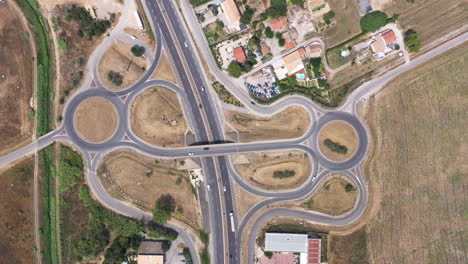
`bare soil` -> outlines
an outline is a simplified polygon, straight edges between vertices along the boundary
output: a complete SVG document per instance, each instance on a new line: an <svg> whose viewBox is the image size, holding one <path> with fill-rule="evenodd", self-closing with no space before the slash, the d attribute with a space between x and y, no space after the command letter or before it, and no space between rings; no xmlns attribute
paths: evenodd
<svg viewBox="0 0 468 264"><path fill-rule="evenodd" d="M0 12L0 116L0 155L10 151L30 142L33 128L33 120L29 115L31 107L30 103L33 95L34 84L33 71L34 58L29 38L33 37L26 34L27 30L23 26L19 15L11 5L7 2L1 5Z"/></svg>
<svg viewBox="0 0 468 264"><path fill-rule="evenodd" d="M369 255L367 247L366 230L365 228L360 228L360 229L350 234L344 235L336 234L333 232L330 233L329 259L329 263L340 264L347 264L351 263L356 264L365 264L369 263Z"/></svg>
<svg viewBox="0 0 468 264"><path fill-rule="evenodd" d="M369 115L369 124L375 144L375 150L366 169L366 173L378 186L380 209L367 227L370 260L374 263L465 263L467 250L466 235L466 222L468 213L466 203L466 186L468 186L468 167L466 161L468 154L468 121L468 99L466 95L468 46L464 44L400 76L388 85L370 102Z"/></svg>
<svg viewBox="0 0 468 264"><path fill-rule="evenodd" d="M100 0L102 1L86 0L40 0L39 3L44 10L52 10L58 5L69 5L78 3L86 8L91 10L94 8L96 13L92 12L92 15L96 14L99 18L103 19L110 13L117 13L122 11L122 5L123 1L119 0Z"/></svg>
<svg viewBox="0 0 468 264"><path fill-rule="evenodd" d="M356 131L352 126L345 122L341 121L333 121L323 127L319 133L318 140L320 151L326 158L335 161L344 161L352 157L356 150L358 146L359 142ZM347 153L345 154L335 152L329 149L324 143L325 139L329 139L334 142L347 147Z"/></svg>
<svg viewBox="0 0 468 264"><path fill-rule="evenodd" d="M311 176L312 166L307 154L300 151L281 151L277 152L258 152L232 155L231 158L235 164L234 167L240 176L246 180L252 185L263 189L272 190L281 190L295 188L299 187ZM275 171L285 171L287 170L296 172L294 176L282 179L273 177Z"/></svg>
<svg viewBox="0 0 468 264"><path fill-rule="evenodd" d="M34 170L32 158L27 158L1 173L0 190L0 230L2 239L0 241L0 263L18 263L25 264L34 263L35 259L33 251L34 246L33 227L34 223L33 200L33 172Z"/></svg>
<svg viewBox="0 0 468 264"><path fill-rule="evenodd" d="M133 132L139 137L149 143L165 147L169 146L173 147L178 146L183 146L183 137L188 127L186 122L176 93L166 88L160 87L150 88L136 97L132 103L131 110L131 124Z"/></svg>
<svg viewBox="0 0 468 264"><path fill-rule="evenodd" d="M398 21L401 27L406 30L409 29L414 29L418 34L420 40L423 47L432 41L466 24L467 18L466 11L468 7L468 1L452 0L419 0L412 4L405 0L393 0L391 5L385 6L387 7L382 10L390 16L394 14L400 14Z"/></svg>
<svg viewBox="0 0 468 264"><path fill-rule="evenodd" d="M99 64L99 73L102 80L107 87L118 90L128 87L138 80L144 73L149 64L148 60L145 56L137 57L132 54L131 49L132 46L120 40L116 40L108 50L103 55ZM117 72L123 76L123 81L121 85L117 86L108 80L108 73L111 71Z"/></svg>
<svg viewBox="0 0 468 264"><path fill-rule="evenodd" d="M235 204L237 208L237 215L239 220L243 218L248 211L256 204L261 201L265 200L267 198L263 197L254 195L246 191L242 188L236 184L234 185L235 195Z"/></svg>
<svg viewBox="0 0 468 264"><path fill-rule="evenodd" d="M132 35L136 37L140 40L141 40L145 43L147 48L150 48L153 52L155 49L155 41L150 38L149 34L146 33L146 31L143 31L137 28L131 27L126 27L124 30L124 32L130 35Z"/></svg>
<svg viewBox="0 0 468 264"><path fill-rule="evenodd" d="M176 79L174 73L173 73L169 58L165 51L163 51L161 55L159 63L152 77L154 79L161 79L169 81L173 83L176 83Z"/></svg>
<svg viewBox="0 0 468 264"><path fill-rule="evenodd" d="M293 106L287 108L281 112L269 117L263 117L229 110L225 110L225 120L240 133L240 142L248 142L264 140L274 140L296 138L302 136L309 129L311 120L308 112L303 107Z"/></svg>
<svg viewBox="0 0 468 264"><path fill-rule="evenodd" d="M117 113L113 105L107 100L100 98L91 98L80 104L76 111L74 118L75 127L79 135L88 141L97 143L98 142L102 142L110 138L114 133L118 124L118 118Z"/></svg>
<svg viewBox="0 0 468 264"><path fill-rule="evenodd" d="M170 160L156 159L148 157L131 150L125 149L114 151L105 157L98 171L98 174L106 190L114 197L129 203L146 211L151 212L157 199L164 194L169 194L175 199L177 207L173 216L177 219L197 229L201 227L201 217L199 213L199 203L196 197L195 190L189 182L189 176L187 171L177 169L180 160ZM179 178L180 183L176 184Z"/></svg>

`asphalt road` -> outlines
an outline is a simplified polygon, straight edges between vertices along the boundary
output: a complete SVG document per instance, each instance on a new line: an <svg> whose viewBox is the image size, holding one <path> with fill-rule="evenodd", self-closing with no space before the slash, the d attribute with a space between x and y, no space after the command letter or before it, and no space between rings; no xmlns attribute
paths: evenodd
<svg viewBox="0 0 468 264"><path fill-rule="evenodd" d="M284 209L267 210L255 222L248 238L250 261L255 243L255 236L263 223L272 217L279 216L291 216L331 225L345 225L359 218L365 208L367 200L367 190L363 181L360 166L368 151L368 138L366 128L356 115L356 102L361 98L376 92L386 83L398 75L467 40L468 32L358 88L338 111L325 110L301 96L289 96L270 106L251 105L247 92L219 70L212 70L219 80L250 108L253 112L263 115L275 113L290 105L301 105L309 111L314 122L309 131L303 136L297 139L235 144L214 144L170 149L153 146L143 141L134 135L130 126L129 107L133 98L144 89L156 85L164 86L178 93L182 98L185 115L199 142L221 143L224 138L222 118L211 90L205 81L201 66L184 25L172 3L168 0L160 1L161 6L155 1L147 1L146 11L157 37L158 43L151 66L141 79L130 87L121 91L112 91L103 86L96 71L97 63L105 50L104 48L115 36L96 49L93 61L93 78L98 88L84 89L69 99L65 109L63 125L56 130L40 138L36 141L18 150L0 158L0 167L38 150L55 141L67 141L75 145L82 154L88 169L88 183L96 198L105 206L124 215L138 219L149 220L150 216L111 197L105 190L96 175L96 170L100 160L105 154L117 148L129 147L151 156L164 158L201 157L207 184L211 185L211 191L206 191L209 210L209 226L212 244L211 250L213 263L240 263L241 234L253 214L274 202L292 199L299 199L313 192L318 184L332 172L339 171L344 173L355 182L360 192L359 198L353 211L345 216L332 217L316 213ZM271 151L297 149L308 152L314 165L313 176L317 176L314 182L311 178L299 188L282 192L269 192L252 187L242 180L237 174L226 155L242 152ZM102 143L91 143L79 137L74 126L74 114L81 102L94 97L104 98L112 103L118 112L119 124L112 138ZM351 124L357 131L360 143L357 151L349 160L342 162L332 162L323 157L318 149L317 136L321 127L334 120L343 120ZM230 185L231 179L252 194L271 197L252 208L242 220L235 219L236 232L231 232L230 227L229 211L235 211ZM179 74L182 87L163 80L152 81L148 80L158 64L162 49L162 42L169 53ZM197 264L198 256L192 242L193 238L177 226L170 226L178 231L189 246ZM227 235L229 258L225 260L224 231ZM226 192L221 192L217 186L226 186ZM216 165L220 175L218 184ZM356 175L351 172L350 168L355 168ZM188 64L188 73L183 67ZM319 167L325 170L319 174ZM200 108L197 99L197 94L201 104ZM170 23L165 22L166 15ZM192 88L191 81L196 85ZM213 58L209 55L207 61Z"/></svg>

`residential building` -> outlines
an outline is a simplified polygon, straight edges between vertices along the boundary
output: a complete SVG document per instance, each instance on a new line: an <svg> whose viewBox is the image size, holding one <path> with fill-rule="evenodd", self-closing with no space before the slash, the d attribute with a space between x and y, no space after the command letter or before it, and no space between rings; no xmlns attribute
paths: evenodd
<svg viewBox="0 0 468 264"><path fill-rule="evenodd" d="M290 76L303 73L302 71L305 69L301 56L299 51L295 51L284 57L283 58L284 64L288 74ZM299 77L299 78L303 79L300 77Z"/></svg>
<svg viewBox="0 0 468 264"><path fill-rule="evenodd" d="M396 40L396 36L393 30L389 30L387 31L383 33L382 32L382 37L384 40L386 45L388 45L394 43Z"/></svg>
<svg viewBox="0 0 468 264"><path fill-rule="evenodd" d="M261 44L262 54L265 56L270 53L271 53L271 49L270 48L266 43L263 43Z"/></svg>
<svg viewBox="0 0 468 264"><path fill-rule="evenodd" d="M221 3L221 7L227 19L228 24L224 26L228 28L229 31L236 31L240 29L240 13L234 0L226 0L222 2Z"/></svg>
<svg viewBox="0 0 468 264"><path fill-rule="evenodd" d="M372 41L371 47L374 52L380 56L384 56L387 48L385 41L381 36L377 36L375 41L373 43Z"/></svg>
<svg viewBox="0 0 468 264"><path fill-rule="evenodd" d="M372 41L371 47L375 54L374 56L378 59L382 59L388 53L392 51L393 51L393 46L396 42L396 38L395 34L392 30L388 30L384 32L377 34L373 43Z"/></svg>
<svg viewBox="0 0 468 264"><path fill-rule="evenodd" d="M288 20L286 16L282 16L284 17L275 18L270 20L269 23L272 29L272 30L277 31L283 31L287 30L288 22Z"/></svg>
<svg viewBox="0 0 468 264"><path fill-rule="evenodd" d="M245 52L243 47L239 47L233 50L233 51L236 61L240 63L245 63L247 60L247 56L246 58Z"/></svg>
<svg viewBox="0 0 468 264"><path fill-rule="evenodd" d="M162 246L163 242L161 241L142 241L139 247L138 252L137 263L140 264L164 264L164 251L162 250Z"/></svg>
<svg viewBox="0 0 468 264"><path fill-rule="evenodd" d="M287 50L294 48L296 45L296 43L292 37L289 32L284 32L282 35L282 37L285 41L284 49Z"/></svg>

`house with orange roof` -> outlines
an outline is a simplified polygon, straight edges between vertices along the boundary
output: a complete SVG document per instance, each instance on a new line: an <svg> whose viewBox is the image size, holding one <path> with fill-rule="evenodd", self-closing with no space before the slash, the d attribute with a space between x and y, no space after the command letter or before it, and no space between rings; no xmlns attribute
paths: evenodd
<svg viewBox="0 0 468 264"><path fill-rule="evenodd" d="M275 18L270 20L269 23L272 29L272 30L277 31L285 31L287 28L289 22L286 16L282 16L284 17Z"/></svg>
<svg viewBox="0 0 468 264"><path fill-rule="evenodd" d="M245 53L245 52L243 47L239 47L235 49L234 48L233 53L235 57L237 62L241 63L245 63L247 59Z"/></svg>
<svg viewBox="0 0 468 264"><path fill-rule="evenodd" d="M284 49L287 50L294 48L296 46L296 42L294 40L291 36L289 32L285 32L282 34L282 38L286 40L285 41Z"/></svg>

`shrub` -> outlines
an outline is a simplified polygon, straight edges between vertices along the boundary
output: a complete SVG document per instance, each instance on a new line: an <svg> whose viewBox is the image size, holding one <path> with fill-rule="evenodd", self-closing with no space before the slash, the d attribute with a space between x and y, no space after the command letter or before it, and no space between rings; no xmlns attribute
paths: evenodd
<svg viewBox="0 0 468 264"><path fill-rule="evenodd" d="M271 0L269 8L265 10L265 12L261 15L263 19L270 18L274 18L284 16L287 14L287 4L285 0Z"/></svg>
<svg viewBox="0 0 468 264"><path fill-rule="evenodd" d="M137 57L141 57L145 52L145 48L143 46L133 45L135 46L131 47L131 51L133 55Z"/></svg>
<svg viewBox="0 0 468 264"><path fill-rule="evenodd" d="M122 84L123 80L123 76L117 72L111 71L109 71L108 74L108 80L112 82L114 85L119 86Z"/></svg>
<svg viewBox="0 0 468 264"><path fill-rule="evenodd" d="M421 46L421 44L417 34L414 30L410 29L406 31L405 34L404 40L405 44L411 52L417 52L420 50Z"/></svg>
<svg viewBox="0 0 468 264"><path fill-rule="evenodd" d="M305 0L291 0L291 3L295 5L297 5L303 8L304 6L304 4Z"/></svg>
<svg viewBox="0 0 468 264"><path fill-rule="evenodd" d="M293 170L285 170L283 171L274 171L273 177L276 178L281 178L279 179L293 177L295 175L295 171Z"/></svg>
<svg viewBox="0 0 468 264"><path fill-rule="evenodd" d="M352 184L348 183L345 185L345 191L348 192L354 191L355 188Z"/></svg>
<svg viewBox="0 0 468 264"><path fill-rule="evenodd" d="M285 39L284 38L280 38L279 40L278 38L278 45L281 47L285 46Z"/></svg>
<svg viewBox="0 0 468 264"><path fill-rule="evenodd" d="M245 10L242 14L240 19L240 23L244 25L248 25L250 24L254 14L255 13L255 9L250 8L250 6L248 5L245 6Z"/></svg>
<svg viewBox="0 0 468 264"><path fill-rule="evenodd" d="M384 26L388 23L388 18L386 14L380 11L372 11L363 16L360 21L360 25L363 32L373 32Z"/></svg>
<svg viewBox="0 0 468 264"><path fill-rule="evenodd" d="M187 263L192 263L192 257L190 253L189 248L185 247L183 250L183 255Z"/></svg>
<svg viewBox="0 0 468 264"><path fill-rule="evenodd" d="M271 259L273 255L273 252L269 251L265 251L264 254L267 258Z"/></svg>
<svg viewBox="0 0 468 264"><path fill-rule="evenodd" d="M230 76L237 78L241 75L242 70L240 65L236 61L232 61L229 65L227 69Z"/></svg>
<svg viewBox="0 0 468 264"><path fill-rule="evenodd" d="M157 224L153 222L150 222L148 228L148 235L153 239L166 239L172 241L176 240L178 236L178 233L174 230Z"/></svg>
<svg viewBox="0 0 468 264"><path fill-rule="evenodd" d="M182 177L178 177L176 181L176 185L178 186L182 184Z"/></svg>
<svg viewBox="0 0 468 264"><path fill-rule="evenodd" d="M347 152L347 147L338 143L334 142L329 139L326 139L324 142L325 146L329 148L331 151L343 154L346 154Z"/></svg>
<svg viewBox="0 0 468 264"><path fill-rule="evenodd" d="M171 217L171 214L174 212L175 208L175 201L173 197L169 194L164 194L160 196L160 197L157 201L155 206L153 210L153 219L156 223L163 224L167 222Z"/></svg>
<svg viewBox="0 0 468 264"><path fill-rule="evenodd" d="M270 28L269 26L265 28L265 36L270 39L272 39L274 36L274 31L272 31L271 26Z"/></svg>
<svg viewBox="0 0 468 264"><path fill-rule="evenodd" d="M207 245L209 241L209 234L207 232L202 229L199 230L200 239L203 243Z"/></svg>
<svg viewBox="0 0 468 264"><path fill-rule="evenodd" d="M102 20L93 18L90 13L86 8L74 5L67 10L67 15L66 20L74 20L79 22L80 26L78 33L80 37L85 36L87 40L91 40L94 35L98 37L102 35L111 26L111 22L108 20Z"/></svg>
<svg viewBox="0 0 468 264"><path fill-rule="evenodd" d="M86 61L84 57L80 57L77 61L77 65L80 66L80 67L85 65L86 63Z"/></svg>
<svg viewBox="0 0 468 264"><path fill-rule="evenodd" d="M63 39L58 39L58 46L61 51L66 51L67 49L67 44L65 40Z"/></svg>

